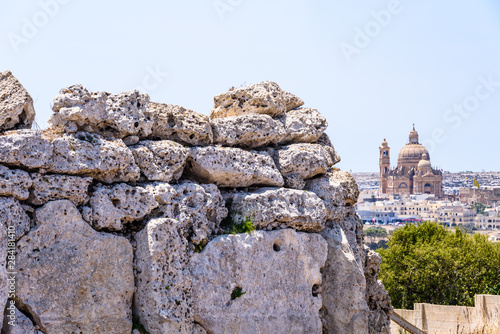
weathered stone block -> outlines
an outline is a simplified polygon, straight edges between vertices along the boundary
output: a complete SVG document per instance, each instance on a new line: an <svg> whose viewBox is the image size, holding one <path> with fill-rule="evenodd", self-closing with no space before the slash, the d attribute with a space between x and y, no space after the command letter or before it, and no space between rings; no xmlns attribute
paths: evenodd
<svg viewBox="0 0 500 334"><path fill-rule="evenodd" d="M302 233L289 229L268 232L260 231L235 235L225 235L212 240L201 253L194 254L191 260L192 276L192 291L194 310L194 320L205 328L208 333L269 333L286 334L321 333L322 324L318 314L322 304L322 297L318 289L321 284L321 276L320 269L326 261L327 244L319 234Z"/></svg>
<svg viewBox="0 0 500 334"><path fill-rule="evenodd" d="M10 71L6 71L0 74L0 131L3 131L13 129L28 129L32 126L35 116L35 111L33 105L33 100L29 94L20 83L12 74Z"/></svg>

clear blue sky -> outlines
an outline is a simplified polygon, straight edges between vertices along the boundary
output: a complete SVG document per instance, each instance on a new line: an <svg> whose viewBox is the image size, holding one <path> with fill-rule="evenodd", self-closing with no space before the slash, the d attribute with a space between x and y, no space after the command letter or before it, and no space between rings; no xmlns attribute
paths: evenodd
<svg viewBox="0 0 500 334"><path fill-rule="evenodd" d="M60 89L79 82L92 91L101 90L117 93L139 87L155 101L180 105L208 115L213 105L213 96L235 86L271 79L303 99L307 106L317 108L329 121L328 133L342 158L339 168L355 171L378 171L378 147L385 136L392 148L391 161L396 164L398 150L406 143L413 122L430 151L432 164L449 171L472 170L500 170L500 6L497 0L353 1L229 0L145 1L44 0L40 1L5 1L0 4L0 71L10 69L34 97L38 123L44 128L51 113L50 104Z"/></svg>

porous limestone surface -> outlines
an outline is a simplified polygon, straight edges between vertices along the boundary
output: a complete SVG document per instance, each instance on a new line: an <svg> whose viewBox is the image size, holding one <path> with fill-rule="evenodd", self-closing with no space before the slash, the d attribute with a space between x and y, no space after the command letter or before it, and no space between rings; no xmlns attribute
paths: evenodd
<svg viewBox="0 0 500 334"><path fill-rule="evenodd" d="M163 181L168 182L178 180L182 175L188 154L189 150L187 148L180 144L170 140L154 141L146 140L138 143L130 148L137 164L141 172L148 180L155 181Z"/></svg>
<svg viewBox="0 0 500 334"><path fill-rule="evenodd" d="M274 154L274 160L278 168L283 176L289 176L294 175L300 177L304 180L326 172L328 168L327 160L324 153L322 146L318 144L313 144L301 143L283 146L276 150Z"/></svg>
<svg viewBox="0 0 500 334"><path fill-rule="evenodd" d="M323 279L322 284L323 310L322 308L323 320L324 333L351 333L368 334L368 315L369 311L365 298L365 280L362 266L357 261L344 232L338 224L332 223L321 234L328 244L328 255L325 267L322 270Z"/></svg>
<svg viewBox="0 0 500 334"><path fill-rule="evenodd" d="M342 160L336 151L329 137L326 133L323 133L319 138L316 143L322 146L327 162L328 167L330 167L336 164Z"/></svg>
<svg viewBox="0 0 500 334"><path fill-rule="evenodd" d="M327 212L327 219L334 221L342 219L346 213L345 205L352 206L357 202L359 194L357 184L353 177L347 172L336 170L328 170L328 172L324 175L307 180L304 189L313 192L324 201Z"/></svg>
<svg viewBox="0 0 500 334"><path fill-rule="evenodd" d="M265 114L272 116L276 116L285 112L287 108L283 92L277 83L266 81L255 84L242 87L233 88L227 92L218 95L214 97L214 107L211 112L210 117L212 119L231 116L235 116L252 113Z"/></svg>
<svg viewBox="0 0 500 334"><path fill-rule="evenodd" d="M136 274L136 286L137 290L134 296L134 315L138 317L141 323L150 334L178 333L185 334L193 334L193 326L192 277L190 273L189 260L192 252L189 247L187 239L187 231L181 221L168 218L152 219L147 223L146 227L135 236L136 244L135 270Z"/></svg>
<svg viewBox="0 0 500 334"><path fill-rule="evenodd" d="M53 152L53 147L51 142L43 138L41 133L34 130L17 130L13 131L9 131L7 134L0 135L0 163L8 166L25 168L30 169L47 167L51 160Z"/></svg>
<svg viewBox="0 0 500 334"><path fill-rule="evenodd" d="M112 186L98 185L94 191L89 203L91 208L90 217L86 217L96 230L104 230L118 231L122 230L124 224L141 219L151 212L158 204L153 195L144 188L121 183Z"/></svg>
<svg viewBox="0 0 500 334"><path fill-rule="evenodd" d="M150 137L157 139L167 139L177 141L191 145L198 146L202 146L211 145L213 141L213 137L212 130L208 116L198 113L180 106L168 104L157 103L151 102L146 109L146 113L152 124L152 133Z"/></svg>
<svg viewBox="0 0 500 334"><path fill-rule="evenodd" d="M49 122L54 127L62 127L68 130L72 127L77 131L91 132L100 134L106 136L121 138L131 135L136 135L142 137L147 137L151 132L152 123L147 118L145 114L147 105L149 104L149 96L146 94L141 94L137 90L115 94L111 94L107 92L89 92L86 88L81 85L73 85L66 88L62 89L54 99L52 108L54 112Z"/></svg>
<svg viewBox="0 0 500 334"><path fill-rule="evenodd" d="M106 183L136 181L140 177L139 169L129 148L120 140L109 140L97 135L83 132L80 132L74 135L64 135L53 140L53 156L47 169L49 172L74 175L89 176L102 182Z"/></svg>
<svg viewBox="0 0 500 334"><path fill-rule="evenodd" d="M205 244L211 235L220 231L219 227L222 220L227 216L228 212L224 201L218 188L212 184L198 184L194 182L186 180L177 184L171 185L167 183L156 182L145 186L148 191L153 194L159 205L154 214L166 218L172 218L181 221L189 236L189 241L196 245Z"/></svg>
<svg viewBox="0 0 500 334"><path fill-rule="evenodd" d="M280 143L282 144L291 143L311 143L317 141L326 129L328 125L326 120L316 109L310 108L300 108L295 110L292 110L280 116L278 119L282 121L284 125L286 134Z"/></svg>
<svg viewBox="0 0 500 334"><path fill-rule="evenodd" d="M92 177L84 177L65 175L32 173L31 176L33 180L33 187L28 203L35 205L42 205L51 200L60 199L67 199L77 206L85 204L88 200L88 189L92 181Z"/></svg>
<svg viewBox="0 0 500 334"><path fill-rule="evenodd" d="M250 221L259 229L270 230L280 228L292 228L300 231L315 232L319 232L325 227L326 211L323 201L312 192L283 188L274 188L266 187L250 192L233 192L225 193L224 196L230 204L230 215L234 223L241 223L245 221Z"/></svg>
<svg viewBox="0 0 500 334"><path fill-rule="evenodd" d="M200 182L205 183L213 183L221 187L246 187L254 185L283 186L283 180L282 176L276 167L272 159L266 152L248 151L238 148L214 146L209 146L205 147L198 147L190 149L190 155L188 161L188 170L191 175Z"/></svg>
<svg viewBox="0 0 500 334"><path fill-rule="evenodd" d="M295 95L291 93L284 91L283 92L283 97L285 100L286 106L286 110L287 112L295 109L301 107L304 103L304 101Z"/></svg>
<svg viewBox="0 0 500 334"><path fill-rule="evenodd" d="M16 199L12 197L0 197L0 222L4 227L8 229L10 227L12 231L9 229L9 233L13 232L15 235L15 240L18 240L30 230L30 219L20 202Z"/></svg>
<svg viewBox="0 0 500 334"><path fill-rule="evenodd" d="M247 114L245 115L224 117L212 120L212 125L214 137L214 143L226 146L234 146L251 149L277 143L281 141L285 134L284 127L282 123L265 114Z"/></svg>
<svg viewBox="0 0 500 334"><path fill-rule="evenodd" d="M36 211L36 228L17 242L16 304L19 308L29 312L43 333L130 333L132 329L131 307L134 290L133 257L132 247L126 238L109 234L96 232L83 220L77 208L68 200L51 201Z"/></svg>
<svg viewBox="0 0 500 334"><path fill-rule="evenodd" d="M319 312L322 305L322 296L318 290L322 281L320 268L324 266L327 255L327 242L318 234L296 232L293 228L273 231L255 231L250 234L222 235L213 240L199 253L194 254L191 259L192 281L192 294L194 309L194 320L206 329L207 333L267 333L286 334L321 333L322 327Z"/></svg>
<svg viewBox="0 0 500 334"><path fill-rule="evenodd" d="M3 131L13 129L28 129L32 126L35 116L35 111L33 105L33 100L29 94L20 83L12 74L10 71L6 71L0 74L0 132Z"/></svg>
<svg viewBox="0 0 500 334"><path fill-rule="evenodd" d="M26 200L29 195L29 188L32 186L33 182L30 176L27 172L21 170L15 169L10 169L0 164L0 196L12 196L19 200Z"/></svg>

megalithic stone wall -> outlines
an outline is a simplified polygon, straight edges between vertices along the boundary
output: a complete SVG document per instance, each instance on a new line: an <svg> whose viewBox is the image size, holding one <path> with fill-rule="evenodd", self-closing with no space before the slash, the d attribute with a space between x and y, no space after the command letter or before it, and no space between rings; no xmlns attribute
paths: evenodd
<svg viewBox="0 0 500 334"><path fill-rule="evenodd" d="M148 95L133 91L117 94L89 91L79 84L62 89L55 99L49 129L41 131L29 129L34 116L31 98L9 71L0 75L0 220L0 308L5 311L2 331L10 333L158 333L388 333L391 307L387 293L376 277L380 262L376 254L365 250L362 224L353 207L359 194L356 183L350 174L333 167L340 159L326 134L327 121L316 109L302 107L304 101L270 81L230 90L215 97L215 105L209 117L178 106L151 102Z"/></svg>

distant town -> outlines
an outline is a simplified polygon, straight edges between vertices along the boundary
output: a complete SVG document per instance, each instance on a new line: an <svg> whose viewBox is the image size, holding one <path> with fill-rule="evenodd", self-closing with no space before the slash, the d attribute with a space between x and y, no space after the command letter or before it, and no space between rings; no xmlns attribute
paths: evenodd
<svg viewBox="0 0 500 334"><path fill-rule="evenodd" d="M469 232L486 233L491 241L500 241L500 172L477 172L467 171L452 173L431 167L429 151L419 143L418 134L414 127L410 133L408 143L399 151L397 167L391 168L390 159L390 148L385 138L380 146L379 173L353 173L361 192L356 209L361 218L366 225L385 225L389 232L398 226L410 223L418 223L424 221L434 221L450 227L460 227Z"/></svg>

